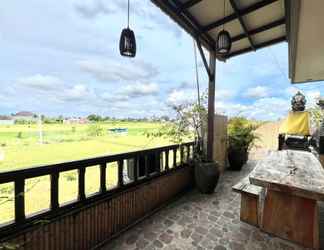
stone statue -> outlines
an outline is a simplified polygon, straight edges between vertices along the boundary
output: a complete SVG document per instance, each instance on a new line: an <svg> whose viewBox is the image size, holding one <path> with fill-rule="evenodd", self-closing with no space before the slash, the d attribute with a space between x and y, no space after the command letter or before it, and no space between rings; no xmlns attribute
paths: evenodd
<svg viewBox="0 0 324 250"><path fill-rule="evenodd" d="M291 103L292 107L292 111L304 111L305 109L306 103L306 99L304 95L300 92L298 91L292 98Z"/></svg>

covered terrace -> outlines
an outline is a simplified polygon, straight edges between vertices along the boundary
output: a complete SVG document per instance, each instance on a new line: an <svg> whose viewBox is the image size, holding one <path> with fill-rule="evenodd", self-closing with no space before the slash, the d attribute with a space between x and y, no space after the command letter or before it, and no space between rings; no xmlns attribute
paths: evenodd
<svg viewBox="0 0 324 250"><path fill-rule="evenodd" d="M224 172L215 193L209 196L199 194L194 190L193 167L190 162L193 156L194 143L181 144L164 147L106 156L70 162L0 173L0 184L13 183L15 191L14 202L15 220L0 227L0 241L19 249L175 249L302 249L302 247L262 232L257 228L239 221L240 202L239 195L231 192L231 187L254 168L256 162L251 159L242 172ZM289 42L289 77L293 83L324 80L324 48L322 27L324 3L320 0L226 0L227 11L224 11L224 2L219 0L153 0L151 1L185 30L197 41L200 54L209 77L207 157L212 160L214 131L216 60L223 62L244 53L249 53L280 42ZM25 215L25 180L42 176L50 176L50 209L30 216ZM78 170L78 198L70 204L59 204L59 178L61 173L70 170ZM85 194L85 177L86 169L92 166L100 166L100 190L90 197ZM218 53L217 36L223 28L229 32L232 42L232 47L227 55ZM107 186L107 169L114 163L118 169L118 185L112 189ZM125 167L132 167L134 171L133 179L126 181L122 174ZM205 53L209 54L209 60Z"/></svg>

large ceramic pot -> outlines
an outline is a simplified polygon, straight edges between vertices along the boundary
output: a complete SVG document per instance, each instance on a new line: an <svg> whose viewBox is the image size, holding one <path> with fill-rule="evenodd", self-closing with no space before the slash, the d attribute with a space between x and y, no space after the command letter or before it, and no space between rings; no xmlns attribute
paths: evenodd
<svg viewBox="0 0 324 250"><path fill-rule="evenodd" d="M231 169L234 170L241 170L242 166L247 162L248 158L248 152L246 149L242 148L243 149L238 149L230 148L228 151L228 159L230 166Z"/></svg>
<svg viewBox="0 0 324 250"><path fill-rule="evenodd" d="M217 185L220 173L218 164L214 162L204 162L198 161L196 162L195 163L195 179L196 185L199 191L204 194L209 194L213 193Z"/></svg>

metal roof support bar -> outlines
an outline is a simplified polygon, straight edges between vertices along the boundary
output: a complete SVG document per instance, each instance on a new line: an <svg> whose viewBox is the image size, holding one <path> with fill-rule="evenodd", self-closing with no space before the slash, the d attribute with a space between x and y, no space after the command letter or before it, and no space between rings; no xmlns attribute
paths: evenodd
<svg viewBox="0 0 324 250"><path fill-rule="evenodd" d="M206 58L204 53L200 42L199 39L196 39L198 49L199 49L200 54L203 61L203 63L209 77L209 81L212 81L214 77L214 73L213 75L212 73L207 62Z"/></svg>
<svg viewBox="0 0 324 250"><path fill-rule="evenodd" d="M234 12L239 20L240 23L245 34L248 39L252 49L255 50L256 50L251 37L249 34L249 33L244 21L243 20L242 16L239 14L239 10L235 2L235 0L230 0L231 5L234 11Z"/></svg>
<svg viewBox="0 0 324 250"><path fill-rule="evenodd" d="M282 18L270 23L269 23L265 25L252 30L248 31L248 34L251 36L261 32L266 31L268 30L284 24L285 24L286 20L285 18ZM247 34L243 33L236 36L232 37L232 42L235 42L245 38Z"/></svg>
<svg viewBox="0 0 324 250"><path fill-rule="evenodd" d="M211 23L202 28L202 32L204 32L205 33L226 23L234 20L237 18L237 14L235 13L233 13L233 14ZM271 4L274 2L279 1L277 0L263 0L246 8L239 11L239 15L242 16L246 15L261 8Z"/></svg>
<svg viewBox="0 0 324 250"><path fill-rule="evenodd" d="M188 0L188 1L182 4L181 7L180 6L177 10L177 13L181 13L182 12L186 9L188 9L202 1L203 0Z"/></svg>

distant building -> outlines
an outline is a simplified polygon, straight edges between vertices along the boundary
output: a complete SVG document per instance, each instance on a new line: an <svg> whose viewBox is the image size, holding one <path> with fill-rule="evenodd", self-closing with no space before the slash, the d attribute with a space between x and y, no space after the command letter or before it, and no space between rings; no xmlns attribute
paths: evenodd
<svg viewBox="0 0 324 250"><path fill-rule="evenodd" d="M27 111L23 111L19 112L13 115L12 118L15 120L33 121L37 121L37 115L31 112Z"/></svg>
<svg viewBox="0 0 324 250"><path fill-rule="evenodd" d="M8 116L0 115L0 125L13 125L14 123L14 119L10 116Z"/></svg>
<svg viewBox="0 0 324 250"><path fill-rule="evenodd" d="M63 120L63 124L85 124L89 123L89 120L87 118L77 117L73 117L71 118L66 118Z"/></svg>

